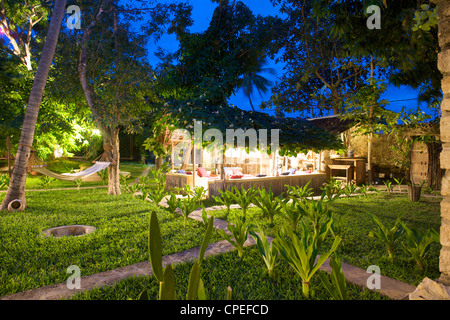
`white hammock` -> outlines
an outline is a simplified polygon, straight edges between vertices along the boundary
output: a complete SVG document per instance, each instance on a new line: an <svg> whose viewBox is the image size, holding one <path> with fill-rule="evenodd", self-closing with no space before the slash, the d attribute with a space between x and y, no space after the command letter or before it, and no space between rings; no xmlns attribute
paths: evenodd
<svg viewBox="0 0 450 320"><path fill-rule="evenodd" d="M54 178L59 180L68 181L73 181L81 179L89 176L95 173L103 170L109 166L111 162L97 161L94 165L82 171L74 173L57 173L49 170L44 166L33 166L32 170L40 173Z"/></svg>

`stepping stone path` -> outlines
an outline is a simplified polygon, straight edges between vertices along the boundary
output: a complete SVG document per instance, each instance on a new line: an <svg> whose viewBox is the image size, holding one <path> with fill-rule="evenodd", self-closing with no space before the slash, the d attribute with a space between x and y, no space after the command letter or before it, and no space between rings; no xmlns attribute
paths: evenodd
<svg viewBox="0 0 450 320"><path fill-rule="evenodd" d="M143 276L152 276L153 274L149 261L145 261L139 263L116 269L81 277L81 283L82 289L69 289L65 283L57 284L21 292L6 296L0 297L0 300L50 300L65 299L69 298L76 293L93 289L92 288L112 285L116 282L130 277ZM381 294L395 300L407 300L410 293L414 292L416 287L388 277L380 275L380 284L381 289L377 290ZM344 263L342 263L342 270L345 276L346 280L363 288L367 288L367 280L372 274L363 269ZM196 260L200 251L200 247L196 247L188 250L168 255L163 257L163 266L170 264L174 265L185 262ZM228 241L225 240L209 244L205 253L205 257L213 256L232 251L234 248ZM216 218L214 221L214 228L222 229L229 233L227 229L228 222ZM189 217L195 220L203 222L202 215L202 209L200 208L192 212ZM330 273L331 269L328 259L319 269ZM208 211L226 209L226 206L214 206L205 208ZM244 244L246 247L255 245L254 239L250 236ZM158 205L167 206L165 199ZM232 205L231 208L240 208L240 205ZM269 243L274 239L268 237Z"/></svg>

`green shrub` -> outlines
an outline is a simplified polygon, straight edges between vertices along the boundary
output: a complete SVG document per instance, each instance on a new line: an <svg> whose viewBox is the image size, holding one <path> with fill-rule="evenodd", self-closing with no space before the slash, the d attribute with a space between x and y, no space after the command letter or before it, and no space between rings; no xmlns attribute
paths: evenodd
<svg viewBox="0 0 450 320"><path fill-rule="evenodd" d="M226 212L226 216L228 216L230 212L231 206L234 202L235 200L233 193L227 189L228 190L223 191L219 189L220 196L216 196L212 198L217 202L225 206L226 206L227 210Z"/></svg>
<svg viewBox="0 0 450 320"><path fill-rule="evenodd" d="M291 229L278 230L276 238L273 241L273 243L283 258L296 272L302 278L302 292L305 298L309 298L309 294L310 280L325 261L337 248L342 239L339 236L335 237L333 244L328 252L322 253L319 257L319 249L331 226L332 220L331 218L320 230L319 234L311 233L306 225L302 221L302 233L300 237L295 234Z"/></svg>
<svg viewBox="0 0 450 320"><path fill-rule="evenodd" d="M248 208L253 202L253 201L256 196L256 190L252 187L245 190L243 186L241 184L241 190L238 190L236 186L232 188L234 196L234 198L237 204L241 207L243 215L243 219L245 222L246 217L246 213Z"/></svg>
<svg viewBox="0 0 450 320"><path fill-rule="evenodd" d="M257 233L252 230L249 231L254 240L267 268L269 277L273 277L273 272L277 258L278 252L274 245L270 243L267 238L264 234L262 229L260 228Z"/></svg>
<svg viewBox="0 0 450 320"><path fill-rule="evenodd" d="M217 230L220 235L237 249L239 258L243 257L243 252L244 244L248 237L251 227L245 223L244 219L240 217L237 217L235 224L231 223L228 223L227 229L230 231L233 237L228 234L222 229Z"/></svg>
<svg viewBox="0 0 450 320"><path fill-rule="evenodd" d="M372 214L369 214L373 223L376 225L376 229L369 232L369 237L376 238L382 242L385 246L387 250L389 257L392 263L394 260L394 251L395 245L403 234L404 230L401 223L400 218L397 218L393 225L389 227L387 227L381 222L379 218Z"/></svg>
<svg viewBox="0 0 450 320"><path fill-rule="evenodd" d="M275 197L272 191L272 186L270 186L269 191L263 188L258 190L258 195L253 198L253 204L262 210L264 216L270 220L270 223L273 227L274 221L274 216L280 212L281 208L280 204L276 200L275 202Z"/></svg>
<svg viewBox="0 0 450 320"><path fill-rule="evenodd" d="M340 259L334 256L330 257L330 264L332 271L330 275L331 283L326 274L322 272L318 274L323 285L330 294L334 300L348 300L349 297L346 280L342 270L342 265Z"/></svg>
<svg viewBox="0 0 450 320"><path fill-rule="evenodd" d="M431 228L430 228L424 233L422 233L418 230L414 228L409 228L403 223L401 223L406 235L406 240L402 244L405 251L409 253L416 262L417 266L420 271L423 271L424 265L424 258L428 252L432 243L440 243L440 236L438 232Z"/></svg>

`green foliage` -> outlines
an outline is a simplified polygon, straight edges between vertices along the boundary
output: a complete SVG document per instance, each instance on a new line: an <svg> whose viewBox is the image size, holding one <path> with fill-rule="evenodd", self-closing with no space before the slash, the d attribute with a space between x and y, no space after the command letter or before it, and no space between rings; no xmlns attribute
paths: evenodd
<svg viewBox="0 0 450 320"><path fill-rule="evenodd" d="M8 174L1 174L0 177L0 189L4 189L3 188L7 189L9 186L10 178Z"/></svg>
<svg viewBox="0 0 450 320"><path fill-rule="evenodd" d="M383 181L384 184L386 188L386 192L388 192L390 194L393 190L393 186L391 181L389 180L385 181Z"/></svg>
<svg viewBox="0 0 450 320"><path fill-rule="evenodd" d="M369 232L368 237L376 238L385 245L391 262L395 261L394 260L395 254L394 255L395 244L398 242L404 231L400 218L397 218L393 225L387 227L382 223L378 217L372 214L368 214L375 225L376 229Z"/></svg>
<svg viewBox="0 0 450 320"><path fill-rule="evenodd" d="M46 190L48 190L52 183L56 180L55 178L43 175L44 176L39 177L40 183L41 186Z"/></svg>
<svg viewBox="0 0 450 320"><path fill-rule="evenodd" d="M287 189L286 195L291 198L295 198L302 201L306 199L307 197L311 197L313 194L313 188L309 188L309 185L311 181L309 181L303 186L295 186L285 185Z"/></svg>
<svg viewBox="0 0 450 320"><path fill-rule="evenodd" d="M228 216L230 212L230 208L233 203L234 203L235 199L233 193L229 190L228 189L224 191L220 189L219 190L220 196L213 196L213 199L217 202L227 207L226 216Z"/></svg>
<svg viewBox="0 0 450 320"><path fill-rule="evenodd" d="M252 187L245 190L243 186L241 184L241 190L239 190L235 185L232 189L235 201L241 207L243 215L243 219L245 222L246 217L246 213L248 208L253 202L254 198L256 197L257 191Z"/></svg>
<svg viewBox="0 0 450 320"><path fill-rule="evenodd" d="M357 186L353 183L349 183L344 185L343 192L347 197L349 197L354 194L355 194L357 190Z"/></svg>
<svg viewBox="0 0 450 320"><path fill-rule="evenodd" d="M320 231L321 222L325 220L331 220L331 213L328 207L328 201L325 201L325 197L323 193L319 200L313 200L309 201L301 202L297 205L297 209L300 211L300 215L309 218L313 225L314 230L314 234L317 235Z"/></svg>
<svg viewBox="0 0 450 320"><path fill-rule="evenodd" d="M198 202L196 198L194 197L188 197L184 198L179 198L175 201L177 201L176 207L180 208L182 214L184 218L184 225L186 226L188 218L191 213L198 208Z"/></svg>
<svg viewBox="0 0 450 320"><path fill-rule="evenodd" d="M402 186L401 188L402 184L402 183L404 179L403 177L400 179L394 178L394 180L397 185L399 190L397 191L401 192L402 190Z"/></svg>
<svg viewBox="0 0 450 320"><path fill-rule="evenodd" d="M439 21L437 9L437 7L432 8L428 5L423 3L420 7L421 10L416 10L414 19L415 23L414 27L412 29L413 31L417 31L420 29L424 31L430 31L432 27L436 27L438 25Z"/></svg>
<svg viewBox="0 0 450 320"><path fill-rule="evenodd" d="M267 237L264 234L263 230L260 227L257 234L254 230L248 231L255 241L258 249L262 257L267 268L269 277L273 277L273 273L276 261L277 261L278 252L274 245L268 241Z"/></svg>
<svg viewBox="0 0 450 320"><path fill-rule="evenodd" d="M255 196L252 203L262 210L264 216L270 220L272 226L274 221L274 216L280 212L281 208L279 202L276 201L274 195L272 191L272 187L271 185L268 192L265 188L258 188L258 195Z"/></svg>
<svg viewBox="0 0 450 320"><path fill-rule="evenodd" d="M325 183L323 187L319 188L322 190L322 198L326 197L327 201L332 201L340 197L340 196L343 192L342 187L342 182L335 179L336 178L332 178L327 182Z"/></svg>
<svg viewBox="0 0 450 320"><path fill-rule="evenodd" d="M155 277L159 283L159 291L158 300L176 300L175 287L175 280L172 266L169 264L164 269L162 262L162 246L161 233L157 216L155 211L153 211L150 216L148 242L150 262ZM201 265L206 249L211 237L214 219L212 216L208 222L207 229L202 243L198 259L195 262L191 270L186 299L189 300L196 300L199 296L203 296L202 292L204 292L200 275ZM148 294L145 290L140 296L140 299L148 298Z"/></svg>
<svg viewBox="0 0 450 320"><path fill-rule="evenodd" d="M277 232L277 235L273 242L283 259L289 263L289 264L302 279L302 291L305 298L309 298L309 294L310 280L325 261L337 248L342 239L339 236L335 237L334 241L329 251L319 254L319 250L322 243L327 234L330 229L332 220L330 219L321 230L319 234L311 233L306 225L302 222L302 233L300 237L295 234L291 229L285 229Z"/></svg>
<svg viewBox="0 0 450 320"><path fill-rule="evenodd" d="M405 232L406 236L406 240L402 244L405 251L409 253L416 262L419 270L423 272L424 266L424 259L430 248L431 244L435 242L440 244L440 234L430 227L425 233L421 233L418 229L412 228L407 227L404 223L401 223L402 227Z"/></svg>
<svg viewBox="0 0 450 320"><path fill-rule="evenodd" d="M348 300L349 296L345 277L342 271L342 265L340 260L338 257L332 256L330 259L330 265L332 269L331 276L331 283L328 277L323 273L318 273L322 283L334 300Z"/></svg>
<svg viewBox="0 0 450 320"><path fill-rule="evenodd" d="M292 200L287 198L283 199L278 197L274 199L279 205L280 209L281 208L280 212L280 216L291 226L292 230L296 230L299 221L301 220L302 216L302 212L297 206L297 200L293 199Z"/></svg>
<svg viewBox="0 0 450 320"><path fill-rule="evenodd" d="M217 231L221 236L236 248L238 252L238 256L241 258L243 256L243 252L244 244L248 237L250 231L252 227L247 224L243 218L238 217L234 223L228 223L227 229L231 232L231 236L224 231L226 230L218 229Z"/></svg>
<svg viewBox="0 0 450 320"><path fill-rule="evenodd" d="M177 212L176 214L176 210L178 207L179 201L178 203L177 198L175 194L171 192L169 197L167 197L167 207L163 207L165 211L166 211L171 214L174 218L178 216Z"/></svg>

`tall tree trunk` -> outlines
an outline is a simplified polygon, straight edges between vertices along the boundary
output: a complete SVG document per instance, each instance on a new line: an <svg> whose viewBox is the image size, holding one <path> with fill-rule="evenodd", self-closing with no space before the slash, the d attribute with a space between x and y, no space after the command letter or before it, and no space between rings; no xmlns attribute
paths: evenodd
<svg viewBox="0 0 450 320"><path fill-rule="evenodd" d="M50 23L48 32L30 94L23 124L15 162L8 191L1 205L0 210L6 210L10 202L16 199L20 200L25 205L25 188L27 173L28 162L30 155L30 147L33 143L35 130L41 101L56 47L60 30L61 24L65 10L66 0L56 0L55 7Z"/></svg>
<svg viewBox="0 0 450 320"><path fill-rule="evenodd" d="M441 204L441 213L442 221L440 231L440 240L442 247L440 254L439 268L441 273L440 282L450 286L450 2L447 0L432 0L438 5L439 29L439 43L441 50L438 57L438 65L439 69L443 75L442 85L443 97L443 101L441 105L442 114L441 119L441 139L443 143L443 150L441 153L441 168L446 170L442 180L441 193L443 197Z"/></svg>
<svg viewBox="0 0 450 320"><path fill-rule="evenodd" d="M120 182L120 171L119 166L120 162L119 141L119 128L103 128L101 129L103 140L103 148L108 160L112 162L111 163L108 168L108 195L121 195Z"/></svg>
<svg viewBox="0 0 450 320"><path fill-rule="evenodd" d="M78 64L78 74L81 86L86 100L94 118L96 120L98 127L102 133L104 151L111 162L111 164L108 168L108 194L113 195L117 195L121 194L120 187L120 176L119 163L120 159L119 144L119 129L114 126L107 126L103 124L102 117L98 112L98 100L90 84L90 80L87 75L88 57L88 45L91 33L104 12L103 9L107 1L103 1L96 16L89 26L84 30L81 42L81 47Z"/></svg>
<svg viewBox="0 0 450 320"><path fill-rule="evenodd" d="M368 154L367 158L368 174L368 183L370 186L373 182L374 177L373 170L372 156L373 144L373 136L374 138L373 128L371 124L370 128L370 132L368 136ZM374 71L374 63L373 56L371 56L370 69L370 73L371 85L373 85ZM374 112L374 107L372 104L370 107L369 113L369 117L370 121L372 121ZM373 103L375 103L374 100Z"/></svg>

